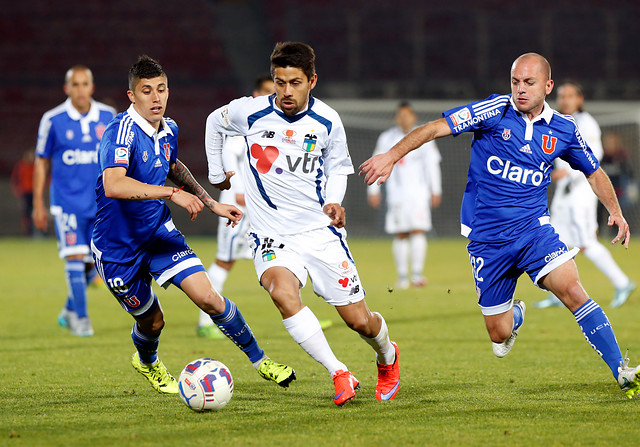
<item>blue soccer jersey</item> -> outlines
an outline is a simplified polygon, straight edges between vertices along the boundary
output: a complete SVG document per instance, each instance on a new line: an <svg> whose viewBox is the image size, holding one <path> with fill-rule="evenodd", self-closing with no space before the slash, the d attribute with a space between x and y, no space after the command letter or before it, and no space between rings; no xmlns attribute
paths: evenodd
<svg viewBox="0 0 640 447"><path fill-rule="evenodd" d="M490 243L508 241L518 238L524 230L549 223L547 192L554 159L559 157L566 161L575 169L589 175L598 169L599 163L581 136L573 118L556 112L545 102L542 113L531 121L516 109L510 95L493 95L486 99L449 110L443 114L454 136L464 132L473 132L468 179L461 207L461 233L473 241Z"/></svg>
<svg viewBox="0 0 640 447"><path fill-rule="evenodd" d="M36 152L39 157L50 159L51 166L50 204L55 214L74 214L78 217L93 218L96 212L95 196L93 186L98 175L98 146L108 123L114 118L115 110L111 107L93 100L89 112L85 115L80 114L73 106L69 98L64 103L45 113L40 122Z"/></svg>
<svg viewBox="0 0 640 447"><path fill-rule="evenodd" d="M105 169L113 167L123 167L127 169L126 175L143 183L155 185L165 185L170 166L177 161L177 149L178 125L169 118L164 118L159 133L130 106L126 112L118 114L107 126L98 152L100 168L100 173L95 190L98 207L92 242L95 248L101 252L102 260L110 262L127 262L137 257L139 252L149 243L159 226L167 223L171 218L170 211L163 200L123 200L106 198L102 180L102 173Z"/></svg>

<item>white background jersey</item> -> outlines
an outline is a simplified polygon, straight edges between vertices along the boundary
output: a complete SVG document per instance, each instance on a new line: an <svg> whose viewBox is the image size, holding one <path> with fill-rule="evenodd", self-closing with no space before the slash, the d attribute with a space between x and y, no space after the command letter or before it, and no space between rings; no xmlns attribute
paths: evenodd
<svg viewBox="0 0 640 447"><path fill-rule="evenodd" d="M285 116L274 103L275 95L254 98L246 97L235 100L210 114L207 120L206 136L207 146L217 132L230 136L244 136L246 154L243 172L246 207L252 230L259 234L293 234L328 226L331 220L322 210L325 203L327 178L333 175L348 175L355 172L348 152L344 127L337 113L325 103L310 96L308 108L293 117ZM211 156L209 146L206 155Z"/></svg>
<svg viewBox="0 0 640 447"><path fill-rule="evenodd" d="M438 195L442 193L440 164L441 158L437 145L432 141L427 143L416 150L410 152L397 162L391 175L385 183L387 204L391 205L400 203L423 204L429 204L431 195ZM396 126L381 133L377 141L373 155L385 153L405 136L400 127ZM367 188L369 194L379 193L380 187L375 183Z"/></svg>
<svg viewBox="0 0 640 447"><path fill-rule="evenodd" d="M578 206L581 201L594 201L597 199L586 178L582 172L572 169L567 162L559 158L555 160L555 169L565 169L571 174L558 180L556 186L553 202L560 200L567 200ZM572 115L576 122L580 132L596 158L600 161L604 153L601 138L601 130L595 119L587 112L577 112ZM554 208L554 202L551 207Z"/></svg>
<svg viewBox="0 0 640 447"><path fill-rule="evenodd" d="M222 203L235 205L244 211L244 207L239 205L236 200L236 194L244 194L243 178L242 177L243 164L246 152L246 146L244 138L239 136L225 138L223 153L223 164L225 172L235 171L235 175L231 179L231 189L221 191L219 201Z"/></svg>

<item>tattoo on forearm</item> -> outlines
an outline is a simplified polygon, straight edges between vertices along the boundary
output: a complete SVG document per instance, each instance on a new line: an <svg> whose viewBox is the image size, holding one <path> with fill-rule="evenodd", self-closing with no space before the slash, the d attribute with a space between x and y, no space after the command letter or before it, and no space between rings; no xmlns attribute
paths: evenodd
<svg viewBox="0 0 640 447"><path fill-rule="evenodd" d="M169 172L168 177L172 181L179 186L184 186L185 190L193 194L201 200L206 205L215 203L207 192L195 179L187 167L178 159Z"/></svg>

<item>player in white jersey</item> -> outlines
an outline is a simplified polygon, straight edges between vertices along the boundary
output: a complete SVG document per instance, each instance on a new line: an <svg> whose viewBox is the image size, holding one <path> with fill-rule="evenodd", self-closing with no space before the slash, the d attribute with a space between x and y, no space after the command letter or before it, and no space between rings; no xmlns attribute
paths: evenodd
<svg viewBox="0 0 640 447"><path fill-rule="evenodd" d="M68 70L65 77L64 91L68 98L65 102L44 114L39 126L34 173L33 212L34 224L40 231L46 231L48 224L48 214L45 204L45 192L47 188L47 176L51 175L49 200L51 213L55 220L55 227L58 240L59 256L65 260L65 277L68 289L67 300L58 317L58 323L77 336L91 336L94 332L88 315L86 289L95 276L95 271L89 250L89 244L96 213L96 200L93 189L98 173L97 149L107 125L115 115L115 110L111 107L93 100L94 85L92 71L84 65L77 65Z"/></svg>
<svg viewBox="0 0 640 447"><path fill-rule="evenodd" d="M397 163L395 172L385 184L387 208L385 222L385 232L394 235L392 250L398 277L395 285L401 289L407 289L410 285L422 288L426 283L423 273L427 249L426 232L432 228L431 209L440 206L442 191L440 165L441 157L435 142L430 142L424 145L423 150L409 153ZM377 141L373 155L386 152L417 126L417 117L409 102L401 102L394 117L397 125L381 133ZM376 209L380 208L381 196L380 185L372 184L367 189L369 205ZM409 280L409 257L411 261L411 280Z"/></svg>
<svg viewBox="0 0 640 447"><path fill-rule="evenodd" d="M207 119L206 142L210 183L223 186L227 180L222 162L223 136L245 136L247 154L243 176L247 212L250 222L256 272L261 285L267 290L281 314L285 327L294 340L313 358L322 364L332 376L335 387L334 403L341 405L353 399L359 383L350 371L333 353L313 312L301 302L300 289L306 284L307 274L311 277L315 293L334 306L347 325L358 333L376 351L378 368L377 400L391 400L396 396L399 385L398 347L389 339L387 326L381 315L368 309L359 275L346 241L344 208L340 205L346 191L347 175L354 173L347 147L345 131L339 116L334 110L310 94L317 81L313 48L297 41L276 44L271 57L271 73L275 82L276 94L268 96L237 99L213 112Z"/></svg>
<svg viewBox="0 0 640 447"><path fill-rule="evenodd" d="M599 242L597 236L598 225L597 220L597 199L584 175L570 167L568 163L560 159L556 159L552 180L556 181L556 187L551 206L551 222L563 241L570 246L579 247L581 252L606 276L615 288L614 298L610 307L618 307L624 304L636 286L618 266L608 249ZM601 160L604 153L601 138L601 130L595 119L587 112L583 110L584 96L582 87L576 82L568 81L561 84L558 89L557 99L559 111L574 118L582 135L598 160ZM545 299L533 304L537 307L542 308L562 305L555 295L551 294Z"/></svg>
<svg viewBox="0 0 640 447"><path fill-rule="evenodd" d="M226 225L226 219L219 218L217 234L217 250L216 259L210 266L207 272L217 292L222 293L227 276L238 259L249 259L253 258L248 239L249 221L246 215L235 227ZM245 157L246 147L244 138L240 136L226 138L224 143L223 158L223 165L226 172L235 172L235 177L229 189L221 191L219 199L222 203L231 204L245 212L244 186L241 180L242 165ZM202 337L222 339L226 338L213 322L208 314L201 309L196 334ZM270 75L266 74L256 78L253 97L273 94L275 92L273 80Z"/></svg>

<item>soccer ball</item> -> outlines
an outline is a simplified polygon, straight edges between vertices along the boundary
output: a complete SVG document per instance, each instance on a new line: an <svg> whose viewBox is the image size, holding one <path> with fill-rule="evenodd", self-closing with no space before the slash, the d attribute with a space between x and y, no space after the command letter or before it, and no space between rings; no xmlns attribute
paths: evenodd
<svg viewBox="0 0 640 447"><path fill-rule="evenodd" d="M217 360L209 358L202 358L193 361L186 365L179 377L179 385L180 397L187 406L193 410L200 412L214 410L219 410L225 407L232 397L234 386L233 379L229 370L223 363Z"/></svg>

